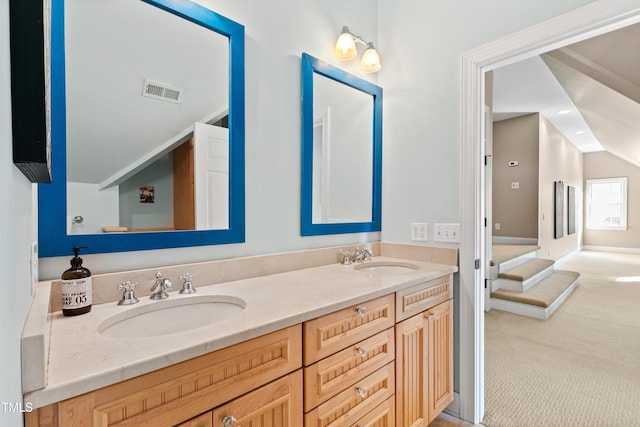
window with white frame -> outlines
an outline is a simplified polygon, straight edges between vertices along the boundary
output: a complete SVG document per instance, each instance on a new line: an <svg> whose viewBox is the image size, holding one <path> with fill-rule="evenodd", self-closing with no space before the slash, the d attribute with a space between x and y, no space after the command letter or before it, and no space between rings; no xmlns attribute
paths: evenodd
<svg viewBox="0 0 640 427"><path fill-rule="evenodd" d="M617 178L593 179L586 180L586 227L592 229L626 230L627 226L627 177L621 177Z"/></svg>

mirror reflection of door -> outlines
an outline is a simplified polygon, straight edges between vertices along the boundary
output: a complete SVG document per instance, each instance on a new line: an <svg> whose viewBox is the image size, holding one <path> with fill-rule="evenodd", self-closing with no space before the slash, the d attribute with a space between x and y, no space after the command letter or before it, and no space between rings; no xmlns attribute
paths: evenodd
<svg viewBox="0 0 640 427"><path fill-rule="evenodd" d="M194 136L194 152L195 162L194 166L195 188L195 221L197 229L225 229L229 227L229 136L228 129L222 127L200 123L195 123Z"/></svg>
<svg viewBox="0 0 640 427"><path fill-rule="evenodd" d="M313 223L340 223L367 222L372 220L373 174L373 99L371 95L322 75L314 74L313 79L314 148L313 163L314 178L313 183Z"/></svg>
<svg viewBox="0 0 640 427"><path fill-rule="evenodd" d="M135 231L224 229L228 228L228 199L225 219L217 215L215 222L186 224L179 218L175 218L173 205L183 203L174 199L173 170L177 150L192 137L194 122L214 123L229 112L229 38L141 1L113 0L106 2L94 0L65 0L66 119L67 131L67 213L69 234L101 234L105 229ZM138 192L141 186L152 186L156 189L154 203L140 204ZM83 223L73 223L73 217L83 217ZM145 31L140 31L140 22L145 22Z"/></svg>

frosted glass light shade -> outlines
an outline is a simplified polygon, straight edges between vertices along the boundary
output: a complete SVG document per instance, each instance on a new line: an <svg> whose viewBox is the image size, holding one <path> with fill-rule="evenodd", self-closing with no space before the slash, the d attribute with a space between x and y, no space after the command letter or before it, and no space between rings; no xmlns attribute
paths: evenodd
<svg viewBox="0 0 640 427"><path fill-rule="evenodd" d="M357 54L356 44L354 39L348 30L349 29L345 26L342 31L336 42L334 53L339 59L348 60L355 58Z"/></svg>
<svg viewBox="0 0 640 427"><path fill-rule="evenodd" d="M379 56L372 43L369 43L367 48L362 56L361 63L361 69L367 72L376 72L380 70L381 66L380 60Z"/></svg>

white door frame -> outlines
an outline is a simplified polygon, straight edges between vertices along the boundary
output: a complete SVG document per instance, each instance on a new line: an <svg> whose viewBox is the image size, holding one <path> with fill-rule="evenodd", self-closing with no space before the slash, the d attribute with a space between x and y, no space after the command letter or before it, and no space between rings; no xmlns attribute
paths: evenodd
<svg viewBox="0 0 640 427"><path fill-rule="evenodd" d="M640 0L600 0L465 53L462 57L461 123L461 194L460 293L460 416L470 422L479 423L484 416L484 268L484 189L482 184L484 171L482 136L484 132L484 72L623 27L640 21ZM475 268L477 259L479 268Z"/></svg>

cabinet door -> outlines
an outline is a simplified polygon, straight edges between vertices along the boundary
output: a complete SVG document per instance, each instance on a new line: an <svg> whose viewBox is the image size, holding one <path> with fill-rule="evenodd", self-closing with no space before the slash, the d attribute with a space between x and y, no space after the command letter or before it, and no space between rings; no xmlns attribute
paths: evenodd
<svg viewBox="0 0 640 427"><path fill-rule="evenodd" d="M193 418L178 425L175 427L213 427L213 422L212 413L213 412L209 411L197 417Z"/></svg>
<svg viewBox="0 0 640 427"><path fill-rule="evenodd" d="M429 353L428 342L428 324L423 313L422 313L396 324L396 425L400 427L426 427L428 423L428 367L427 358Z"/></svg>
<svg viewBox="0 0 640 427"><path fill-rule="evenodd" d="M429 345L428 363L429 367L429 423L453 401L453 300L449 300L427 311L426 318L428 323Z"/></svg>
<svg viewBox="0 0 640 427"><path fill-rule="evenodd" d="M213 410L213 427L243 427L247 426L258 427L298 427L303 425L302 392L302 371L297 371L219 407Z"/></svg>

